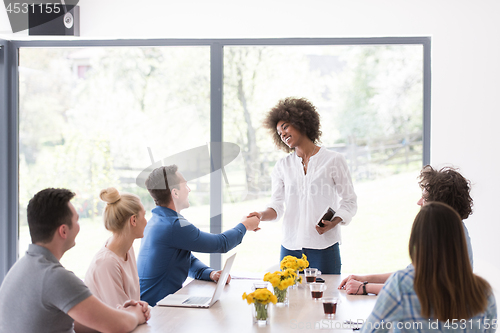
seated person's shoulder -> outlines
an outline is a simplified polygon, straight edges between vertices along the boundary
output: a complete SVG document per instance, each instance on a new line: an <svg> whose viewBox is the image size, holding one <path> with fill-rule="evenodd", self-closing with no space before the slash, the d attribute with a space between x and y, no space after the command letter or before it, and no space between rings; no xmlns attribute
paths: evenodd
<svg viewBox="0 0 500 333"><path fill-rule="evenodd" d="M43 259L35 263L31 260L24 260L14 267L8 282L12 292L20 295L19 302L27 302L36 307L33 302L41 302L40 304L47 313L53 313L54 308L66 313L75 305L92 295L84 282L73 273L65 269L60 263ZM23 288L24 292L19 292L18 288ZM24 275L20 279L19 275ZM29 267L24 264L30 264Z"/></svg>
<svg viewBox="0 0 500 333"><path fill-rule="evenodd" d="M81 279L76 276L73 272L66 269L62 265L54 266L44 272L44 284L47 285L67 284L76 286L85 285Z"/></svg>
<svg viewBox="0 0 500 333"><path fill-rule="evenodd" d="M411 263L410 265L403 269L397 271L392 275L394 275L401 279L409 278L412 279L414 278L415 270L413 265Z"/></svg>
<svg viewBox="0 0 500 333"><path fill-rule="evenodd" d="M161 207L156 207L153 211L153 216L148 222L146 228L150 228L159 229L169 228L178 223L180 223L183 225L190 222L181 215L172 210Z"/></svg>
<svg viewBox="0 0 500 333"><path fill-rule="evenodd" d="M88 269L85 282L87 283L87 279L89 275L94 275L100 271L107 271L116 269L117 267L121 265L121 261L119 257L107 248L102 248L94 257Z"/></svg>
<svg viewBox="0 0 500 333"><path fill-rule="evenodd" d="M174 223L174 225L180 227L184 227L189 226L197 228L195 226L190 223L187 219L181 216L179 216Z"/></svg>
<svg viewBox="0 0 500 333"><path fill-rule="evenodd" d="M27 275L28 279L31 283L36 282L37 286L40 281L43 285L46 281L51 282L54 278L65 277L70 273L74 275L74 274L66 270L59 262L54 259L44 256L36 254L35 255L27 254L16 263L11 270L12 276Z"/></svg>
<svg viewBox="0 0 500 333"><path fill-rule="evenodd" d="M386 284L397 285L398 285L400 290L405 291L409 291L413 289L413 284L415 271L413 265L409 265L409 266L403 269L397 271L392 274L387 281Z"/></svg>
<svg viewBox="0 0 500 333"><path fill-rule="evenodd" d="M62 265L55 265L44 272L43 281L43 297L49 299L57 299L59 304L63 304L61 310L67 312L70 308L78 303L78 300L81 301L92 295L91 292L81 279L76 276L73 272L66 270Z"/></svg>
<svg viewBox="0 0 500 333"><path fill-rule="evenodd" d="M148 230L147 232L149 236L156 235L163 233L167 233L177 229L182 228L188 226L193 226L187 219L182 216L174 215L170 215L172 216L163 217L160 219L151 219L146 227Z"/></svg>
<svg viewBox="0 0 500 333"><path fill-rule="evenodd" d="M71 277L77 278L72 271L70 271L65 268L60 264L53 264L43 269L44 272L47 277L56 278L67 278L71 279Z"/></svg>

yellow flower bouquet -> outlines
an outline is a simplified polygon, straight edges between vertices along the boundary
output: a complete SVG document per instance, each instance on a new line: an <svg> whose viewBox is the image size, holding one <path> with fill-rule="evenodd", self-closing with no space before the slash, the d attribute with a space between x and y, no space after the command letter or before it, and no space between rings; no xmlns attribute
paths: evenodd
<svg viewBox="0 0 500 333"><path fill-rule="evenodd" d="M263 280L271 283L274 289L274 293L277 298L277 302L286 304L287 302L286 296L287 296L288 287L293 286L297 281L301 283L302 279L301 277L297 278L296 270L291 269L287 269L283 271L277 271L273 273L266 273Z"/></svg>
<svg viewBox="0 0 500 333"><path fill-rule="evenodd" d="M277 304L277 300L276 296L272 294L272 292L267 289L258 289L253 292L249 294L244 293L242 296L242 299L247 301L248 304L254 304L255 311L254 314L256 321L267 321L268 315L267 307L269 303Z"/></svg>
<svg viewBox="0 0 500 333"><path fill-rule="evenodd" d="M280 269L282 270L291 269L295 271L302 271L309 266L309 262L307 260L307 255L303 254L301 259L299 259L293 256L285 256L282 260L280 265Z"/></svg>

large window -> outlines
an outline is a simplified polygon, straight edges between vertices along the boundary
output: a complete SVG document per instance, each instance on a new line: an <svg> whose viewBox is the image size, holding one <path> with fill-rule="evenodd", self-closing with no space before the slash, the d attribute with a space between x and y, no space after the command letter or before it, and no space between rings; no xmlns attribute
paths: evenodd
<svg viewBox="0 0 500 333"><path fill-rule="evenodd" d="M139 195L150 217L154 203L145 188L136 184L136 179L141 172L154 162L210 141L209 97L210 53L207 47L138 47L134 48L20 48L20 85L19 174L20 254L24 252L30 241L26 218L26 206L33 194L46 187L64 187L75 191L77 195L73 202L80 216L81 229L76 246L63 257L62 263L80 277L84 276L91 259L111 234L104 229L102 220L103 202L99 200L99 190L112 186L124 191ZM194 221L203 231L209 231L209 176L190 181L192 191L190 198L193 207L182 214ZM208 263L209 255L199 257Z"/></svg>
<svg viewBox="0 0 500 333"><path fill-rule="evenodd" d="M237 144L241 150L237 158L224 167L224 175L199 177L189 181L191 207L181 213L202 230L226 230L237 224L248 212L264 209L271 196L270 174L277 160L287 155L274 147L268 134L261 126L265 113L281 99L288 96L307 97L320 111L323 135L321 139L323 147L345 154L358 198L358 212L349 226L342 227L343 243L341 248L343 272L356 273L390 271L408 265L407 242L420 191L415 181L423 161L428 161L430 44L427 38L378 39L216 40L62 42L14 42L12 49L19 53L19 65L12 90L19 93L19 105L13 104L9 112L18 113L19 131L16 144L19 148L18 170L9 170L10 176L19 174L19 254L23 254L30 241L26 218L26 204L36 192L47 187L67 187L78 193L74 203L80 215L81 230L76 247L63 256L62 264L83 278L91 259L109 236L103 225L101 216L104 205L98 198L99 190L110 186L139 195L150 217L154 204L144 186L137 186L137 177L143 170L159 160L220 139ZM241 245L231 252L238 252L233 272L264 270L278 263L282 223L263 222L261 232L247 233ZM220 262L220 257L195 253L205 264ZM222 227L217 222L222 211ZM137 253L140 240L134 244Z"/></svg>

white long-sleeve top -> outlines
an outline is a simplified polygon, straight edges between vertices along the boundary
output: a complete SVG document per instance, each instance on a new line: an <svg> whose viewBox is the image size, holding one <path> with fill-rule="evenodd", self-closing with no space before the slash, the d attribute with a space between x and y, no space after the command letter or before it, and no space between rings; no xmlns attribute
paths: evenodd
<svg viewBox="0 0 500 333"><path fill-rule="evenodd" d="M324 249L336 243L341 244L341 231L340 225L348 225L357 211L357 197L354 190L349 170L345 158L340 154L321 147L316 155L311 156L308 164L307 173L305 175L301 158L294 152L278 161L272 173L272 197L268 207L273 208L277 214L276 221L283 217L282 236L282 245L289 250L299 250L303 248ZM316 231L315 226L326 211L330 206L342 220L339 225L321 235Z"/></svg>

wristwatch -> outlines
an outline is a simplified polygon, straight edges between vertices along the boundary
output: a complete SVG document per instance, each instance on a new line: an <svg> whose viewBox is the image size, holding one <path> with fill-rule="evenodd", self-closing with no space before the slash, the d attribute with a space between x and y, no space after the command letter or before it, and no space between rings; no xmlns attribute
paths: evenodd
<svg viewBox="0 0 500 333"><path fill-rule="evenodd" d="M364 281L366 282L363 282L362 289L363 287L363 295L367 295L368 294L366 290L366 286L368 283L368 281Z"/></svg>

